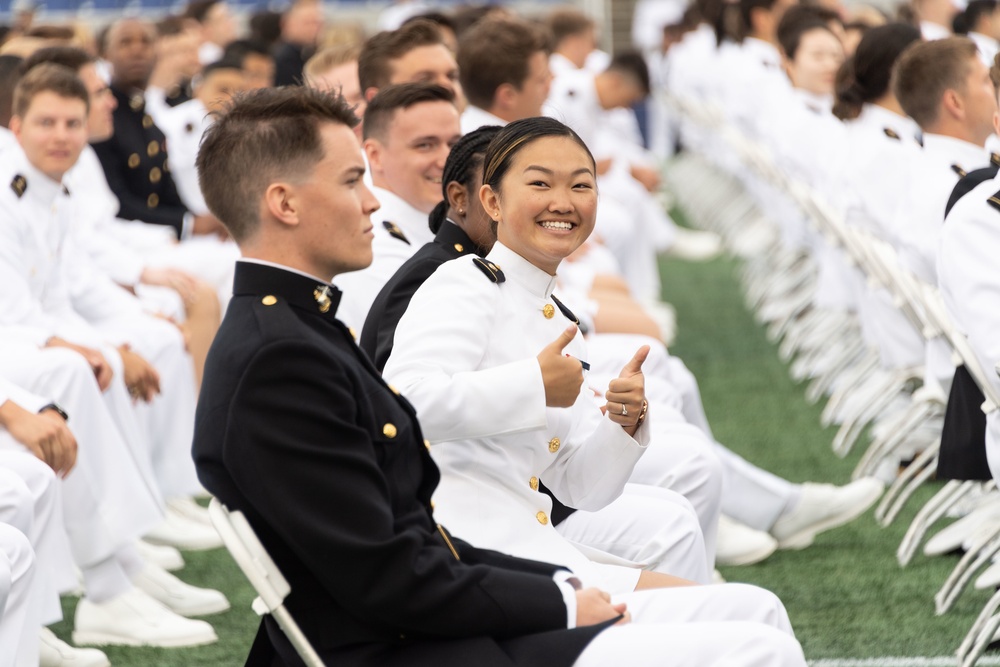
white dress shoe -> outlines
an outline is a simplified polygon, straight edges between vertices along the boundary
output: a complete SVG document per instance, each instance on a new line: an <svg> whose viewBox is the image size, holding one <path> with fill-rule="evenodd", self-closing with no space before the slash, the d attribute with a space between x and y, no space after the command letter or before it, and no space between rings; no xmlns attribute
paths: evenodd
<svg viewBox="0 0 1000 667"><path fill-rule="evenodd" d="M206 526L213 527L207 508L200 506L193 498L183 497L176 497L167 501L167 507L171 510L176 512L182 516L197 523L200 523Z"/></svg>
<svg viewBox="0 0 1000 667"><path fill-rule="evenodd" d="M817 534L849 522L863 513L873 505L883 493L885 485L882 481L872 478L864 478L841 487L828 484L806 483L802 485L801 497L796 507L779 518L770 531L781 549L801 549L810 546Z"/></svg>
<svg viewBox="0 0 1000 667"><path fill-rule="evenodd" d="M200 588L188 584L161 568L151 563L147 563L143 570L131 580L135 586L174 612L187 617L213 614L227 611L230 607L228 600L221 592L212 589Z"/></svg>
<svg viewBox="0 0 1000 667"><path fill-rule="evenodd" d="M187 518L168 507L166 513L166 518L161 524L145 535L143 539L157 545L171 546L181 550L187 550L196 551L214 549L223 546L222 540L213 528Z"/></svg>
<svg viewBox="0 0 1000 667"><path fill-rule="evenodd" d="M79 645L115 645L169 647L199 646L216 642L218 638L212 626L204 621L185 618L176 614L136 587L104 603L96 604L83 597L77 605L74 624L73 641Z"/></svg>
<svg viewBox="0 0 1000 667"><path fill-rule="evenodd" d="M716 564L724 566L736 566L753 564L762 561L774 553L778 545L776 540L767 533L755 530L723 515L719 520L716 548Z"/></svg>
<svg viewBox="0 0 1000 667"><path fill-rule="evenodd" d="M110 662L106 655L100 650L91 648L79 648L73 647L59 639L49 628L43 627L40 632L40 667L110 667Z"/></svg>
<svg viewBox="0 0 1000 667"><path fill-rule="evenodd" d="M675 231L674 237L666 252L667 256L688 261L706 261L716 258L722 253L723 247L720 237L712 232L693 230L678 226Z"/></svg>
<svg viewBox="0 0 1000 667"><path fill-rule="evenodd" d="M143 540L138 540L136 543L137 550L140 556L144 561L153 563L167 571L177 571L183 568L185 563L181 554L176 548L169 546L152 544Z"/></svg>
<svg viewBox="0 0 1000 667"><path fill-rule="evenodd" d="M984 526L995 525L1000 519L1000 503L995 499L990 502L976 509L964 517L955 521L941 530L928 540L924 548L924 554L928 556L936 556L946 554L963 548L968 543L969 547Z"/></svg>

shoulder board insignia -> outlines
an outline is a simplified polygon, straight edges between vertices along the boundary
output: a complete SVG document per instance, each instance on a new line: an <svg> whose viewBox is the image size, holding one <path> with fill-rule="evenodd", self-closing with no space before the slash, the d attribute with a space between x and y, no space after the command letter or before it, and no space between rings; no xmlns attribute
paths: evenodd
<svg viewBox="0 0 1000 667"><path fill-rule="evenodd" d="M994 208L1000 211L1000 191L988 198L987 203Z"/></svg>
<svg viewBox="0 0 1000 667"><path fill-rule="evenodd" d="M1000 154L996 153L991 153L990 160L991 164L995 166L1000 167Z"/></svg>
<svg viewBox="0 0 1000 667"><path fill-rule="evenodd" d="M18 174L13 179L10 185L11 189L14 191L18 198L21 198L27 189L27 179L22 175Z"/></svg>
<svg viewBox="0 0 1000 667"><path fill-rule="evenodd" d="M383 225L390 235L391 236L400 240L410 245L410 242L402 231L395 223L388 221L383 221Z"/></svg>
<svg viewBox="0 0 1000 667"><path fill-rule="evenodd" d="M895 140L901 140L899 135L895 131L890 128L884 128L884 134L888 137Z"/></svg>
<svg viewBox="0 0 1000 667"><path fill-rule="evenodd" d="M71 193L65 185L63 185L62 191L65 196L70 196Z"/></svg>
<svg viewBox="0 0 1000 667"><path fill-rule="evenodd" d="M474 257L472 261L493 283L501 283L505 282L505 276L499 266L491 261L477 257Z"/></svg>
<svg viewBox="0 0 1000 667"><path fill-rule="evenodd" d="M996 177L1000 166L992 163L990 166L974 170L968 173L960 179L953 189L946 206L945 215L947 216L958 201L984 181L991 180Z"/></svg>
<svg viewBox="0 0 1000 667"><path fill-rule="evenodd" d="M964 178L968 173L958 165L952 164L950 167L952 171L956 173L960 178Z"/></svg>
<svg viewBox="0 0 1000 667"><path fill-rule="evenodd" d="M188 133L192 133L194 130L194 124L189 122L185 126L185 131Z"/></svg>

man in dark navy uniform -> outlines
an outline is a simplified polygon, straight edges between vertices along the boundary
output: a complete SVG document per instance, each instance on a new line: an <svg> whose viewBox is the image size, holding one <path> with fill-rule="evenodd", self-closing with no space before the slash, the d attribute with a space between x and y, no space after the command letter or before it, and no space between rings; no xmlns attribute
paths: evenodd
<svg viewBox="0 0 1000 667"><path fill-rule="evenodd" d="M111 88L118 104L114 114L115 133L111 139L93 145L100 159L109 185L121 204L118 217L171 227L179 240L194 234L219 233L224 229L213 215L193 215L181 200L169 169L168 153L163 133L156 125L147 103L145 92L155 61L156 30L152 23L138 19L123 19L112 25L106 36L106 56L113 68Z"/></svg>
<svg viewBox="0 0 1000 667"><path fill-rule="evenodd" d="M206 203L224 223L241 250L231 303L208 357L196 421L193 451L201 483L231 509L243 511L292 587L286 605L322 658L332 665L385 667L454 665L556 667L594 667L611 663L644 667L670 662L679 666L802 667L805 663L779 600L765 591L710 587L688 587L632 593L627 602L646 623L610 626L630 620L629 610L598 589L583 589L566 569L476 548L453 536L433 519L431 496L440 480L411 405L384 382L336 315L341 293L329 282L333 276L366 267L372 258L370 216L379 206L362 180L365 164L352 128L356 120L343 98L302 86L258 90L243 97L207 132L197 161ZM255 665L301 664L277 625L268 616L262 624L248 663ZM677 615L686 598L700 600L687 619Z"/></svg>

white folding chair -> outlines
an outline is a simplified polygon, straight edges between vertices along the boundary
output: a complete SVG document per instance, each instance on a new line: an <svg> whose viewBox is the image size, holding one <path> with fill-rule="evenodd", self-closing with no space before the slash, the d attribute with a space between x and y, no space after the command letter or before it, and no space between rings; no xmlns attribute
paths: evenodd
<svg viewBox="0 0 1000 667"><path fill-rule="evenodd" d="M209 515L214 526L221 536L226 547L259 596L252 602L252 609L259 615L271 614L300 656L307 667L326 667L283 603L290 591L290 586L266 551L244 515L238 511L229 511L217 498L212 498L209 507Z"/></svg>

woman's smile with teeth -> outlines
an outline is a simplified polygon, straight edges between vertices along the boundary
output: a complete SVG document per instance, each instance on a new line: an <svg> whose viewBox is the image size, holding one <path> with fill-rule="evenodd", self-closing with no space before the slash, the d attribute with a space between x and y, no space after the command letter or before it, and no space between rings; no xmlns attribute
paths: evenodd
<svg viewBox="0 0 1000 667"><path fill-rule="evenodd" d="M539 223L543 228L557 230L571 230L573 227L573 223L569 222L561 221L543 221Z"/></svg>

